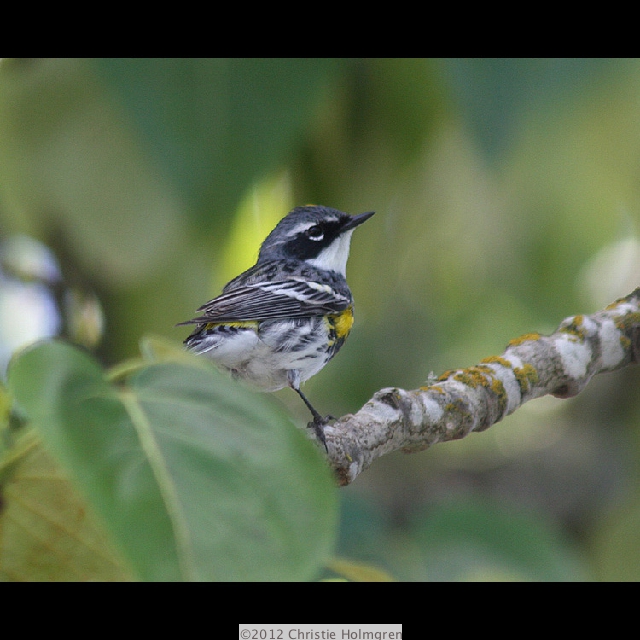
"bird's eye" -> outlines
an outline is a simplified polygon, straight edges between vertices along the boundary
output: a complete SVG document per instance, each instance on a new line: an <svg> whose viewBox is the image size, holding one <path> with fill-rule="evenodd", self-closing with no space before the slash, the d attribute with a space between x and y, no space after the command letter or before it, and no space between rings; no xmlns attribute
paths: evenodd
<svg viewBox="0 0 640 640"><path fill-rule="evenodd" d="M319 241L323 239L324 235L323 228L319 225L313 225L306 230L305 233L308 238L315 241Z"/></svg>

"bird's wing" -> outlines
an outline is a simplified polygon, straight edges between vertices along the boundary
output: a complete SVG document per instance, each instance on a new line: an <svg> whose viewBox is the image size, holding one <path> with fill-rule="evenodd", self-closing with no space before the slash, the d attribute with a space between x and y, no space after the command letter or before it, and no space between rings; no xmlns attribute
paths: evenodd
<svg viewBox="0 0 640 640"><path fill-rule="evenodd" d="M338 313L351 305L351 297L336 291L332 287L311 281L290 279L285 281L271 282L260 282L236 288L221 295L208 302L198 309L203 315L179 324L198 324L214 322L232 322L315 316L320 316L329 313Z"/></svg>

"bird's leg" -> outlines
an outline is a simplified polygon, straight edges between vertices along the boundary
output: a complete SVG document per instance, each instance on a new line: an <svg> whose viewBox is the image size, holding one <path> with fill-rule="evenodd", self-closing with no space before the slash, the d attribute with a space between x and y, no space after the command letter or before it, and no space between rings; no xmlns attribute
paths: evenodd
<svg viewBox="0 0 640 640"><path fill-rule="evenodd" d="M324 447L328 454L328 450L324 433L324 428L333 417L329 416L323 418L311 404L299 387L299 383L296 384L297 380L290 380L289 386L298 394L310 411L313 417L313 421L309 422L307 426L313 429L317 439Z"/></svg>
<svg viewBox="0 0 640 640"><path fill-rule="evenodd" d="M299 388L291 387L297 392L310 411L313 417L313 421L309 422L307 426L313 429L318 440L324 447L328 453L328 450L324 433L324 426L328 423L329 419L327 418L323 418L314 408Z"/></svg>

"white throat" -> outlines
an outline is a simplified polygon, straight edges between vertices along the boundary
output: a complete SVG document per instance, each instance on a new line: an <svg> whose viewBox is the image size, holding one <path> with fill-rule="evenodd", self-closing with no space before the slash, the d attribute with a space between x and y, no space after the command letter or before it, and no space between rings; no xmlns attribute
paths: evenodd
<svg viewBox="0 0 640 640"><path fill-rule="evenodd" d="M346 266L349 254L350 244L353 229L342 234L330 245L321 251L316 258L306 260L306 262L320 269L336 271L346 278Z"/></svg>

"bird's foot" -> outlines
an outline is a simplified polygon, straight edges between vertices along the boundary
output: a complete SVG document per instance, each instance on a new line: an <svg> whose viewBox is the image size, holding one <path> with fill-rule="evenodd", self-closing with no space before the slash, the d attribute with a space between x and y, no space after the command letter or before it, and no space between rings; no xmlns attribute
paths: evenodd
<svg viewBox="0 0 640 640"><path fill-rule="evenodd" d="M317 440L322 444L328 454L328 449L324 432L324 427L328 425L332 421L336 419L333 416L329 415L323 418L318 414L316 414L313 420L308 423L307 427L313 430Z"/></svg>

